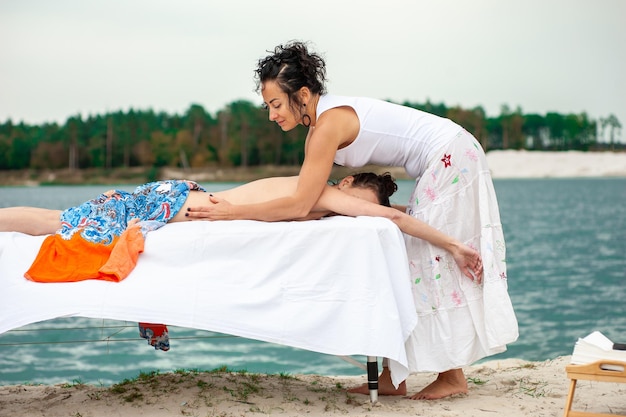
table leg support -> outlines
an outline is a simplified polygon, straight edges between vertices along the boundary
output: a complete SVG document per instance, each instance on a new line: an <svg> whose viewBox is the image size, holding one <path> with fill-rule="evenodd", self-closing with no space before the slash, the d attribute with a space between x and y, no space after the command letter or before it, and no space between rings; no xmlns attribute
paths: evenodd
<svg viewBox="0 0 626 417"><path fill-rule="evenodd" d="M564 417L569 417L572 405L576 387L577 381L576 379L571 379L570 386L568 394L564 411Z"/></svg>
<svg viewBox="0 0 626 417"><path fill-rule="evenodd" d="M367 356L367 361L368 389L369 389L371 403L373 404L378 402L378 361L376 356Z"/></svg>

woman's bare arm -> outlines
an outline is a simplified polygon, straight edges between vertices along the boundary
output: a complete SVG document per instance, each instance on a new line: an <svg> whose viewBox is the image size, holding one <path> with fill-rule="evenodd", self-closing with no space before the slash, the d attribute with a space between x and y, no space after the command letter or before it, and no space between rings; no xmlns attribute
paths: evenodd
<svg viewBox="0 0 626 417"><path fill-rule="evenodd" d="M357 136L359 126L358 119L353 110L344 108L336 108L327 111L318 119L315 127L310 128L305 145L305 157L299 175L297 188L292 195L266 201L261 203L240 205L223 204L224 200L218 198L212 199L213 205L202 207L192 207L186 216L192 219L225 220L244 219L268 221L276 221L298 219L307 216L322 193L330 175L336 150L346 141Z"/></svg>

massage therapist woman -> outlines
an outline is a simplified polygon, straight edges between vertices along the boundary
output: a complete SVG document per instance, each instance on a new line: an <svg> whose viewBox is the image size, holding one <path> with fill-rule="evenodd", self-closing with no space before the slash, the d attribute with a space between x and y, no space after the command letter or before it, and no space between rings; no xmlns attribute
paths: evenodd
<svg viewBox="0 0 626 417"><path fill-rule="evenodd" d="M256 72L257 87L269 112L269 118L287 132L302 124L309 129L305 144L305 155L296 189L291 195L259 204L235 205L216 197L212 206L190 208L190 217L215 220L228 219L246 219L276 221L306 217L325 187L334 163L350 167L361 167L367 164L383 166L403 166L408 174L416 180L414 189L405 209L407 213L480 253L484 270L483 280L471 279L462 273L462 266L455 262L454 247L441 248L426 230L422 236L405 236L418 319L418 325L408 339L410 372L438 372L437 379L409 398L416 399L437 399L468 391L462 368L482 358L501 352L518 337L517 321L508 295L504 239L495 192L483 149L471 134L450 120L414 109L371 98L338 96L326 93L326 65L321 55L309 50L307 43L295 41L276 47L272 53L259 60ZM388 369L383 365L379 388L380 395L406 395L406 381L393 381ZM367 386L359 386L350 391L368 393Z"/></svg>

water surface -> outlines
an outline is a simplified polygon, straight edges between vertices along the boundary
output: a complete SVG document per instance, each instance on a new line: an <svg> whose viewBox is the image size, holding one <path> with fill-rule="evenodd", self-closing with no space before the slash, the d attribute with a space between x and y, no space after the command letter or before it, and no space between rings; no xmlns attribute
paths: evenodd
<svg viewBox="0 0 626 417"><path fill-rule="evenodd" d="M507 246L509 290L519 322L520 338L504 353L487 359L514 357L536 361L571 354L576 339L598 330L614 341L626 341L626 178L595 179L528 179L495 181ZM0 384L80 382L109 384L136 377L140 371L169 371L179 369L212 369L222 366L254 372L277 373L315 373L325 375L361 375L362 370L336 357L272 344L191 329L171 327L172 349L168 352L154 351L138 334L136 323L78 318L65 318L35 324L0 336ZM26 205L62 209L82 202L113 186L49 186L45 187L0 187L0 207ZM403 204L409 199L412 181L399 181L400 189L392 202ZM228 184L204 184L208 189L217 191L235 185ZM131 191L135 185L122 185L115 187Z"/></svg>

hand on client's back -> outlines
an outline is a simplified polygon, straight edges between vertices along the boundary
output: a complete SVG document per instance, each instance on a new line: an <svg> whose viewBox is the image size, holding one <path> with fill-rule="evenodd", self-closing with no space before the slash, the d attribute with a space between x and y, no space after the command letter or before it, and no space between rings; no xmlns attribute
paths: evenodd
<svg viewBox="0 0 626 417"><path fill-rule="evenodd" d="M214 204L207 206L188 207L186 215L190 220L231 220L235 219L232 212L232 205L227 201L210 194L210 199Z"/></svg>

